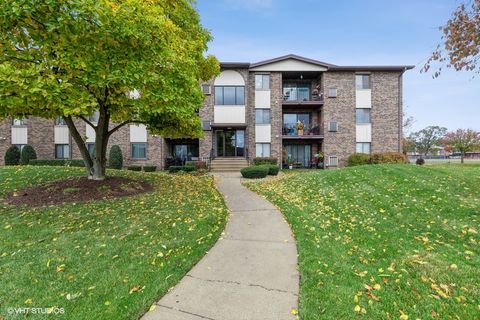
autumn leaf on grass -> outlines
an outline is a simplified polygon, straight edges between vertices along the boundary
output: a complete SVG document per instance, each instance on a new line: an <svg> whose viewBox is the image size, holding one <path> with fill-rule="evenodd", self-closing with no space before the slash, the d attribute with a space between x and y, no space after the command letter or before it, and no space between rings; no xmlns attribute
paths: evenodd
<svg viewBox="0 0 480 320"><path fill-rule="evenodd" d="M142 291L145 287L146 286L141 287L138 285L136 285L132 287L129 291L130 295L131 294L135 292L139 292Z"/></svg>
<svg viewBox="0 0 480 320"><path fill-rule="evenodd" d="M65 264L62 264L56 267L56 272L61 272L65 270Z"/></svg>

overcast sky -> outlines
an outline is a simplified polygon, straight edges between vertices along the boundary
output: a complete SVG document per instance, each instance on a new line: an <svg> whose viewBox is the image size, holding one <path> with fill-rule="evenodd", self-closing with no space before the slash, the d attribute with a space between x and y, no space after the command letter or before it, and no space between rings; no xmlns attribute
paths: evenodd
<svg viewBox="0 0 480 320"><path fill-rule="evenodd" d="M410 0L398 1L366 0L362 1L292 0L198 0L197 6L200 12L203 25L210 30L215 39L209 45L209 52L218 57L220 61L255 62L280 56L291 53L338 65L395 65L399 64L416 65L415 69L406 72L404 79L404 106L406 113L415 119L413 130L417 130L429 125L440 125L452 130L459 128L472 128L480 131L480 76L470 72L459 72L451 71L443 72L440 78L432 79L431 74L421 74L420 70L428 57L440 40L441 34L437 27L443 25L460 2L455 0Z"/></svg>

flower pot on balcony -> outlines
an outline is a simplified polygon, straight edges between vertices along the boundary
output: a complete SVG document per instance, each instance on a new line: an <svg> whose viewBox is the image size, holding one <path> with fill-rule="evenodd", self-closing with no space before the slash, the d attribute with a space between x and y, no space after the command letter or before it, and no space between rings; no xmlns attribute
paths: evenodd
<svg viewBox="0 0 480 320"><path fill-rule="evenodd" d="M289 165L288 167L291 171L293 169L293 165Z"/></svg>
<svg viewBox="0 0 480 320"><path fill-rule="evenodd" d="M302 129L298 129L297 131L299 136L303 136L304 132L304 130Z"/></svg>

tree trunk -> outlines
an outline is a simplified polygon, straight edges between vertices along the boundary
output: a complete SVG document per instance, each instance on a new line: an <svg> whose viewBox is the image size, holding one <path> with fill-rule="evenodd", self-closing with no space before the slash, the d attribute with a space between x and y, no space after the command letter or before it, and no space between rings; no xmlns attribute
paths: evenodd
<svg viewBox="0 0 480 320"><path fill-rule="evenodd" d="M109 111L108 107L104 105L100 105L99 112L99 117L97 125L95 129L96 136L95 141L95 150L93 158L93 170L91 178L95 180L104 180L106 171L106 158L107 148L109 137L109 126L110 118Z"/></svg>
<svg viewBox="0 0 480 320"><path fill-rule="evenodd" d="M461 154L461 164L465 163L464 162L465 152L462 151Z"/></svg>
<svg viewBox="0 0 480 320"><path fill-rule="evenodd" d="M71 116L67 116L69 117L64 117L65 121L66 122L69 129L69 131L77 145L78 148L83 159L85 164L85 168L87 172L87 176L90 178L92 176L93 168L93 163L87 148L86 147L85 142L80 134L77 129L75 125Z"/></svg>

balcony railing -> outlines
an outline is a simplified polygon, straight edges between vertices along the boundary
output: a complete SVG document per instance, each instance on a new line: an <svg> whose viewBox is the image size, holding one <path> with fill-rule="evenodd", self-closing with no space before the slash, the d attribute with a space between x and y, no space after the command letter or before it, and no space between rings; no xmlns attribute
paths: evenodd
<svg viewBox="0 0 480 320"><path fill-rule="evenodd" d="M310 102L314 101L318 102L323 100L323 94L315 90L311 93L309 87L283 87L283 98L284 102Z"/></svg>
<svg viewBox="0 0 480 320"><path fill-rule="evenodd" d="M310 124L306 124L303 129L299 129L296 124L285 124L284 123L282 132L283 136L294 137L302 137L317 136L322 135L322 131L320 127L321 126L313 126Z"/></svg>

